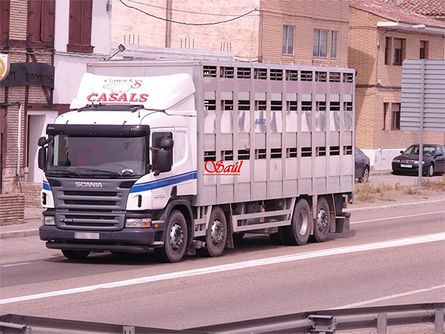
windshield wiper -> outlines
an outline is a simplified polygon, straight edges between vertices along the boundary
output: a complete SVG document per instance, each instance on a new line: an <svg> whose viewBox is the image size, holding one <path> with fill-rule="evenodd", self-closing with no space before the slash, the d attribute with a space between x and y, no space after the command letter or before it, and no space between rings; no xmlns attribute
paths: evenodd
<svg viewBox="0 0 445 334"><path fill-rule="evenodd" d="M89 176L100 175L118 176L122 176L119 173L107 170L102 169L90 168L77 168L76 170L81 173ZM86 173L86 174L84 173L85 171Z"/></svg>
<svg viewBox="0 0 445 334"><path fill-rule="evenodd" d="M49 176L54 174L60 176L77 177L81 177L81 176L78 172L70 170L61 170L57 169L55 170L48 170L47 174L49 175Z"/></svg>

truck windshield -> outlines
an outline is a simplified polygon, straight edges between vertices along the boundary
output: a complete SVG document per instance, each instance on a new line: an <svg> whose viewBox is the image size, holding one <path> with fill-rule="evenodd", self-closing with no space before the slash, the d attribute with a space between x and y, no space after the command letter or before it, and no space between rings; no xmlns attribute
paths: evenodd
<svg viewBox="0 0 445 334"><path fill-rule="evenodd" d="M47 174L97 177L130 177L141 176L145 174L147 163L146 159L147 155L147 137L84 137L65 135L55 135L49 147L48 156L48 167Z"/></svg>

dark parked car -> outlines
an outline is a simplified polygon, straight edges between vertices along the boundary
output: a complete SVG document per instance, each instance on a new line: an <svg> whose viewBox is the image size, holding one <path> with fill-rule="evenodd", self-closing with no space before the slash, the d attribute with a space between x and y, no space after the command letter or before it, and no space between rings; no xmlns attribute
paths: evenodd
<svg viewBox="0 0 445 334"><path fill-rule="evenodd" d="M445 146L441 145L433 145L427 144L423 146L423 153L422 174L430 177L436 174L441 174L445 172ZM393 174L418 174L419 145L412 145L404 151L400 151L401 155L395 157L392 162L392 166Z"/></svg>
<svg viewBox="0 0 445 334"><path fill-rule="evenodd" d="M359 148L355 148L355 178L359 180L359 182L368 182L369 178L370 166L370 160Z"/></svg>

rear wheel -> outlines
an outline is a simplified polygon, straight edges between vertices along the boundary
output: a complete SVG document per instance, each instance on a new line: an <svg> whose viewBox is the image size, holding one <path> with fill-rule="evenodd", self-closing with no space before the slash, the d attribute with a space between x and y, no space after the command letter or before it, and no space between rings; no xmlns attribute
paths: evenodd
<svg viewBox="0 0 445 334"><path fill-rule="evenodd" d="M159 257L163 262L168 262L172 263L181 261L185 253L187 245L187 225L186 220L183 214L179 211L175 209L170 215L167 221L166 228L164 232L164 244L162 248L156 248L155 251Z"/></svg>
<svg viewBox="0 0 445 334"><path fill-rule="evenodd" d="M68 259L71 260L82 260L88 257L90 251L74 250L62 250L63 255Z"/></svg>
<svg viewBox="0 0 445 334"><path fill-rule="evenodd" d="M214 207L211 214L210 218L209 225L206 232L206 247L199 250L202 255L214 257L222 255L223 251L224 251L227 239L227 223L225 215L223 210L219 207Z"/></svg>
<svg viewBox="0 0 445 334"><path fill-rule="evenodd" d="M327 200L323 197L318 199L317 208L317 215L314 224L314 240L317 242L322 242L326 240L328 236L332 219L331 218L331 214L329 204Z"/></svg>
<svg viewBox="0 0 445 334"><path fill-rule="evenodd" d="M365 166L364 170L363 171L363 176L358 180L362 183L364 183L368 182L369 178L369 166Z"/></svg>
<svg viewBox="0 0 445 334"><path fill-rule="evenodd" d="M290 227L290 233L286 233L286 241L291 245L303 245L307 243L309 238L313 223L313 220L308 202L304 199L300 199L295 206L292 218L292 223Z"/></svg>

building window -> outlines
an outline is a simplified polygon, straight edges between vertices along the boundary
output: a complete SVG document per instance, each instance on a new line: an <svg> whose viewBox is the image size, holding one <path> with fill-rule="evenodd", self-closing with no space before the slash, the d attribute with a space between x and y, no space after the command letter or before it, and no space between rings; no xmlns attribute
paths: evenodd
<svg viewBox="0 0 445 334"><path fill-rule="evenodd" d="M326 58L327 56L327 48L328 34L328 30L326 30L314 29L314 35L313 52L313 56L315 57Z"/></svg>
<svg viewBox="0 0 445 334"><path fill-rule="evenodd" d="M429 42L427 41L420 41L419 59L428 59L429 55Z"/></svg>
<svg viewBox="0 0 445 334"><path fill-rule="evenodd" d="M394 46L393 65L401 66L405 58L406 40L404 39L394 38L393 42Z"/></svg>
<svg viewBox="0 0 445 334"><path fill-rule="evenodd" d="M400 130L400 110L401 104L399 103L392 103L391 106L391 112L392 116L391 129L394 130Z"/></svg>
<svg viewBox="0 0 445 334"><path fill-rule="evenodd" d="M54 43L55 15L55 0L28 0L28 41L33 45L42 45L48 47L53 47Z"/></svg>
<svg viewBox="0 0 445 334"><path fill-rule="evenodd" d="M294 34L294 26L283 25L283 37L282 54L285 55L293 55Z"/></svg>
<svg viewBox="0 0 445 334"><path fill-rule="evenodd" d="M336 31L331 31L331 58L335 59L336 57L337 59L337 50L338 32Z"/></svg>
<svg viewBox="0 0 445 334"><path fill-rule="evenodd" d="M390 65L391 63L392 44L392 38L390 37L386 37L385 40L386 41L385 46L385 65Z"/></svg>
<svg viewBox="0 0 445 334"><path fill-rule="evenodd" d="M76 0L70 0L69 32L69 43L67 46L67 51L74 52L88 53L92 53L94 48L91 44L92 11L93 1L91 0L84 0L80 1Z"/></svg>
<svg viewBox="0 0 445 334"><path fill-rule="evenodd" d="M8 0L0 0L0 45L6 45L9 37L9 21L10 1Z"/></svg>

